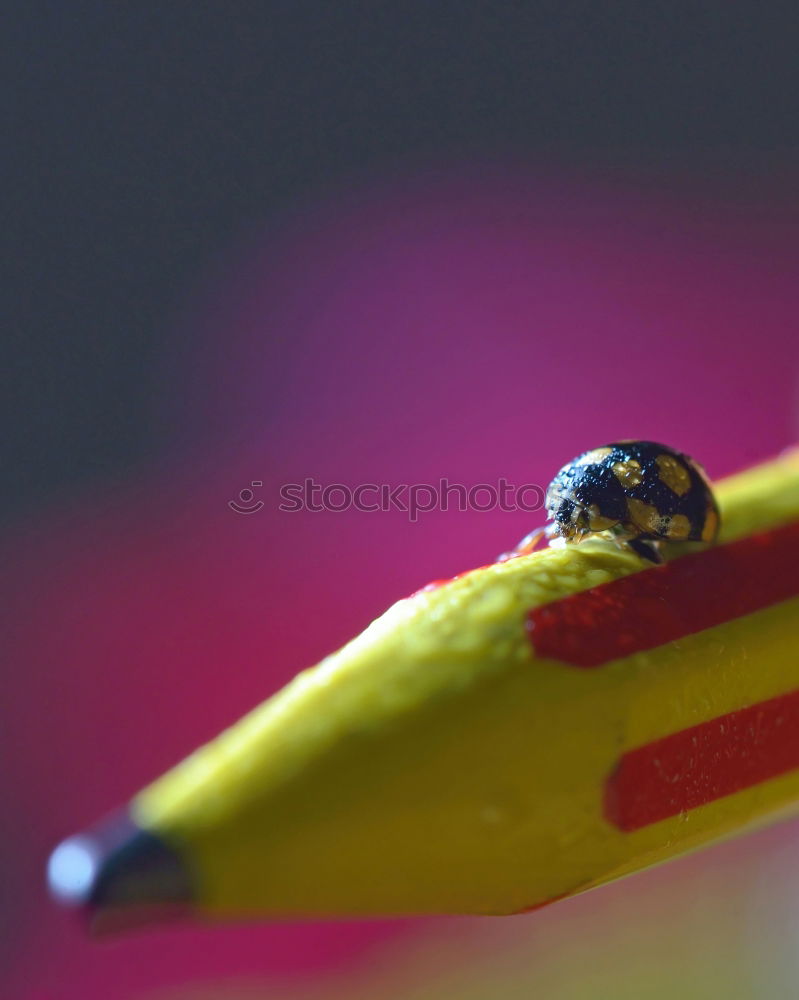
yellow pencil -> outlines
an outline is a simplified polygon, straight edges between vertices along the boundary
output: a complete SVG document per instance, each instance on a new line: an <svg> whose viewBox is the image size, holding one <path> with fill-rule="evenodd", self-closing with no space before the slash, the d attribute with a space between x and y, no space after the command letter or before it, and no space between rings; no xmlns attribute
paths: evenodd
<svg viewBox="0 0 799 1000"><path fill-rule="evenodd" d="M723 529L718 546L675 544L658 567L601 539L539 552L472 571L400 601L354 639L136 796L121 818L64 842L51 857L48 874L53 893L67 903L88 905L102 923L180 907L216 917L450 913L505 914L546 904L799 808L799 459L796 452L717 484Z"/></svg>

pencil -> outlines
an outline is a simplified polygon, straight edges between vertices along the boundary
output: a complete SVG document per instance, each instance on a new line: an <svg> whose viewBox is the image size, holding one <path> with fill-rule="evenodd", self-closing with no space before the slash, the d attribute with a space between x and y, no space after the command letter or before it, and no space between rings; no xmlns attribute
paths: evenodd
<svg viewBox="0 0 799 1000"><path fill-rule="evenodd" d="M87 907L97 927L130 924L178 912L213 917L294 917L421 914L510 914L538 907L792 812L799 805L799 457L797 450L717 484L723 527L718 545L679 543L667 548L665 565L654 566L600 538L546 549L439 581L394 605L357 637L144 790L117 817L62 843L49 859L49 887L62 902Z"/></svg>

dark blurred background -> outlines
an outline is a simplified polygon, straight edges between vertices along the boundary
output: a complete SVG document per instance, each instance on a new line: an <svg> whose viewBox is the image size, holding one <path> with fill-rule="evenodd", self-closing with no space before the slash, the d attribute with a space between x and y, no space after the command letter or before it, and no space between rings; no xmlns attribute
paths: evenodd
<svg viewBox="0 0 799 1000"><path fill-rule="evenodd" d="M126 468L159 448L163 431L150 406L155 360L161 358L176 315L221 251L265 221L360 175L401 172L412 165L443 159L525 157L597 171L636 167L661 174L704 174L714 183L757 182L796 158L799 73L794 5L590 3L208 3L128 4L33 2L8 5L3 16L6 128L3 234L7 245L5 286L10 298L4 338L3 506L11 511L39 503L58 486Z"/></svg>
<svg viewBox="0 0 799 1000"><path fill-rule="evenodd" d="M616 437L658 438L697 456L715 479L795 444L799 422L799 65L794 4L217 3L108 4L79 2L7 4L2 17L5 129L2 232L6 246L0 559L3 659L0 870L0 995L16 1000L397 997L509 998L782 997L796 993L796 823L790 823L512 921L441 921L163 928L97 944L48 900L42 872L54 843L102 815L420 585L488 561L532 528L529 515L434 511L412 524L399 514L278 513L278 486L312 476L323 482L542 482L575 453ZM256 480L266 506L252 517L233 514L227 503Z"/></svg>

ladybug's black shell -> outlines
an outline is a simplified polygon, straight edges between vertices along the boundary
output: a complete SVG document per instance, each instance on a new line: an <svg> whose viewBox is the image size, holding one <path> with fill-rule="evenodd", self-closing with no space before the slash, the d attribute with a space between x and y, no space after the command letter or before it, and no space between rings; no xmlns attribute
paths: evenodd
<svg viewBox="0 0 799 1000"><path fill-rule="evenodd" d="M550 485L546 497L547 512L554 523L554 532L574 540L599 531L612 530L632 538L701 541L715 541L719 522L718 511L710 485L700 466L687 456L658 443L642 441L622 441L594 449L579 456L560 470Z"/></svg>

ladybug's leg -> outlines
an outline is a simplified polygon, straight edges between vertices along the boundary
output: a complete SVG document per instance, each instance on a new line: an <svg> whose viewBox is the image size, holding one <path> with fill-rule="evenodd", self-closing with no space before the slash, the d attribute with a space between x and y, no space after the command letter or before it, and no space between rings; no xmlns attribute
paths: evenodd
<svg viewBox="0 0 799 1000"><path fill-rule="evenodd" d="M535 550L542 538L549 538L553 535L552 525L545 525L535 529L523 538L514 549L509 552L504 553L497 558L497 562L503 562L516 557L527 555Z"/></svg>
<svg viewBox="0 0 799 1000"><path fill-rule="evenodd" d="M663 560L656 541L646 540L639 538L632 538L627 540L625 544L639 556L655 564L661 564Z"/></svg>
<svg viewBox="0 0 799 1000"><path fill-rule="evenodd" d="M658 565L663 561L659 549L658 540L641 538L635 525L626 523L620 523L608 532L616 547L623 551L630 550L634 552L640 557Z"/></svg>

